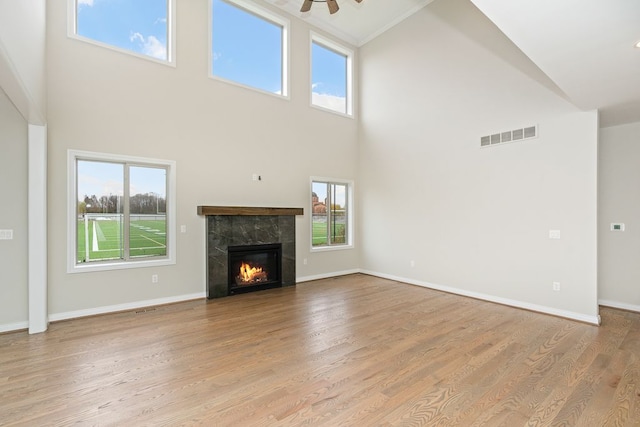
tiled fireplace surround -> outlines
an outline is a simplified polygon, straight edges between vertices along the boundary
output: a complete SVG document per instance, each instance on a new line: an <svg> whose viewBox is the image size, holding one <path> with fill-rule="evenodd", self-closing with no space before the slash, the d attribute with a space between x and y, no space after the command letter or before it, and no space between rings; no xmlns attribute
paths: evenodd
<svg viewBox="0 0 640 427"><path fill-rule="evenodd" d="M205 206L198 206L198 215L206 215L207 295L209 299L228 296L228 247L239 245L254 245L276 243L282 243L282 286L294 286L296 281L295 262L295 216L304 214L302 208L236 207Z"/></svg>

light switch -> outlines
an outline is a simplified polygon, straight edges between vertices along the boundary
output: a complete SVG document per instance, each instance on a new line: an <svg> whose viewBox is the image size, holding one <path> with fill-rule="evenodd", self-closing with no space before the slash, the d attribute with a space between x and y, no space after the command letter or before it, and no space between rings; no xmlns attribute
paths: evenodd
<svg viewBox="0 0 640 427"><path fill-rule="evenodd" d="M559 239L561 238L561 234L560 230L549 230L549 239Z"/></svg>

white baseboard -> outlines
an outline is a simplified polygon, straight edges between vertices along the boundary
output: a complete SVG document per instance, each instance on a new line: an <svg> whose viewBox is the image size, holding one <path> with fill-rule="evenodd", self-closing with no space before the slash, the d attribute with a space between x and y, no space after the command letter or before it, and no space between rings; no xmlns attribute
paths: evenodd
<svg viewBox="0 0 640 427"><path fill-rule="evenodd" d="M0 324L0 333L11 332L13 331L26 330L29 328L29 324L27 320L23 322L19 322L7 324Z"/></svg>
<svg viewBox="0 0 640 427"><path fill-rule="evenodd" d="M162 298L115 305L99 307L88 309L52 314L49 315L49 321L51 322L70 319L97 315L130 310L173 303L182 302L207 297L205 292L200 293L197 293L172 297Z"/></svg>
<svg viewBox="0 0 640 427"><path fill-rule="evenodd" d="M620 309L637 312L640 312L640 305L635 305L624 303L608 300L599 300L598 303L603 306Z"/></svg>
<svg viewBox="0 0 640 427"><path fill-rule="evenodd" d="M496 303L513 307L542 313L596 325L600 325L601 320L599 315L594 316L562 310L544 306L498 297L492 295L468 291L456 288L410 279L361 269L361 273L396 281L450 293Z"/></svg>
<svg viewBox="0 0 640 427"><path fill-rule="evenodd" d="M300 277L296 277L296 283L299 283L311 281L323 279L347 275L360 273L362 271L358 269L354 269L352 270L348 270L317 275Z"/></svg>

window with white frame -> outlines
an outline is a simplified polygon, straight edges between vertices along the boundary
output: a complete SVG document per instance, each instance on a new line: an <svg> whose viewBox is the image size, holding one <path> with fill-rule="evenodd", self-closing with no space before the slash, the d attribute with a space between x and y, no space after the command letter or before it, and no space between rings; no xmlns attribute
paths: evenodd
<svg viewBox="0 0 640 427"><path fill-rule="evenodd" d="M352 246L352 216L353 182L321 178L312 178L311 185L311 207L312 219L311 223L312 249L348 247Z"/></svg>
<svg viewBox="0 0 640 427"><path fill-rule="evenodd" d="M311 33L311 103L315 106L346 115L352 115L352 74L353 52L346 48L316 34Z"/></svg>
<svg viewBox="0 0 640 427"><path fill-rule="evenodd" d="M286 97L288 90L288 43L289 21L258 6L252 2L245 0L211 0L211 57L210 64L212 77L269 93Z"/></svg>
<svg viewBox="0 0 640 427"><path fill-rule="evenodd" d="M68 177L69 183L68 220L69 272L112 269L171 264L175 264L175 162L171 161L68 150Z"/></svg>
<svg viewBox="0 0 640 427"><path fill-rule="evenodd" d="M173 63L174 32L175 0L69 0L69 35L78 39L134 55L167 63Z"/></svg>

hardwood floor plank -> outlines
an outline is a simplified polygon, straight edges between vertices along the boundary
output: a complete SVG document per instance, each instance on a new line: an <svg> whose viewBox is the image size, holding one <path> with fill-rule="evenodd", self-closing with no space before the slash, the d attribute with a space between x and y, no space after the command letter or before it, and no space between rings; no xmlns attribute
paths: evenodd
<svg viewBox="0 0 640 427"><path fill-rule="evenodd" d="M601 310L603 325L598 327L364 275L351 275L210 301L200 300L54 323L46 333L31 336L24 332L0 335L0 426L126 425L318 426L545 426L566 425L579 426L640 425L640 314L607 308Z"/></svg>

